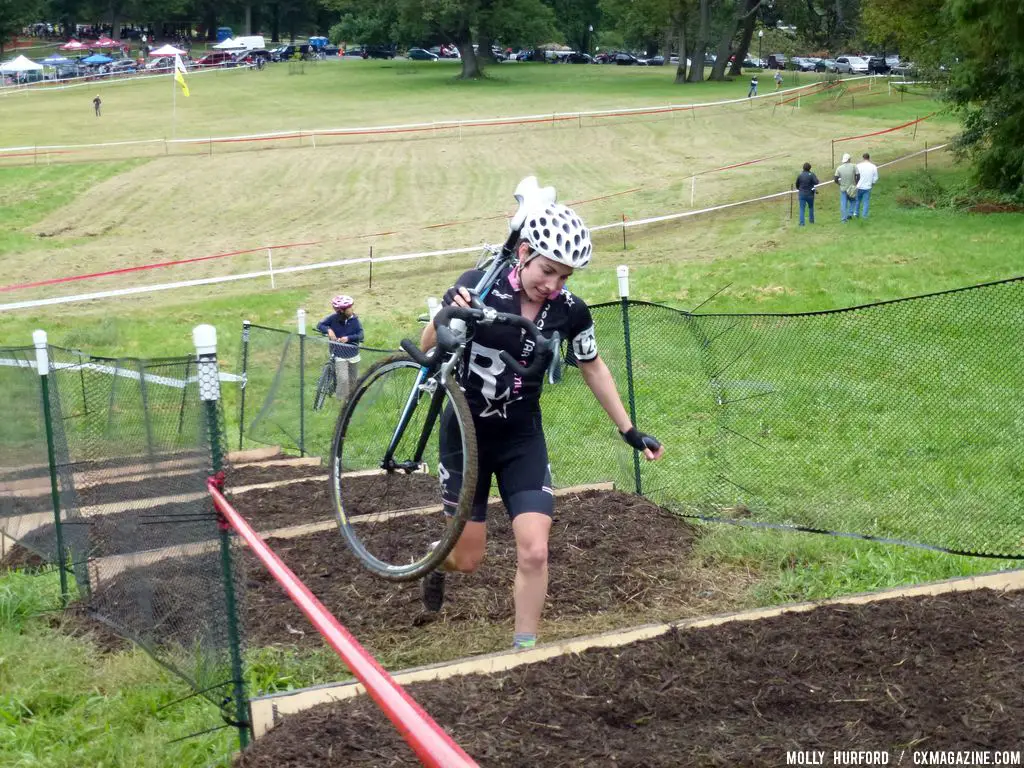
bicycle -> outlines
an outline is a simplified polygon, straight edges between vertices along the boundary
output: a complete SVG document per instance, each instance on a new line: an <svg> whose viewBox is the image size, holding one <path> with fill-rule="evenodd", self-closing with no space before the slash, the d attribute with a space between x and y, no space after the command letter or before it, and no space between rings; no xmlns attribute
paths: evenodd
<svg viewBox="0 0 1024 768"><path fill-rule="evenodd" d="M317 411L321 410L328 399L334 395L337 386L336 371L334 360L329 354L327 360L324 365L320 375L317 381L313 404L313 410Z"/></svg>
<svg viewBox="0 0 1024 768"><path fill-rule="evenodd" d="M425 354L409 339L401 341L402 352L377 362L358 381L337 421L331 453L331 481L336 515L341 533L353 554L372 572L392 582L417 580L438 566L453 549L470 517L477 478L477 442L469 405L453 374L477 325L497 323L518 327L535 342L533 360L527 367L502 350L500 360L518 376L530 376L547 367L549 381L556 383L561 377L560 337L545 338L535 324L520 315L502 313L481 304L504 269L514 263L515 248L527 212L535 205L554 201L554 189L540 189L533 177L526 178L515 191L519 206L505 244L499 248L487 246L479 266L486 272L472 291L472 307L446 306L433 318L437 331L437 346ZM423 506L423 497L439 493L453 511L453 516L441 516L441 501ZM457 499L447 492L447 481L457 472L462 477ZM440 455L440 430L449 430L447 444L455 447Z"/></svg>

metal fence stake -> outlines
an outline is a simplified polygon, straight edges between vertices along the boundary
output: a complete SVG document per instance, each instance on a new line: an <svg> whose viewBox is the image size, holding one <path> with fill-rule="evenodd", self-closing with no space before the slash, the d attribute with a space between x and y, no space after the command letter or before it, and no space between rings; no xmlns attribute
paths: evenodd
<svg viewBox="0 0 1024 768"><path fill-rule="evenodd" d="M50 397L49 361L47 335L43 330L33 331L33 339L36 355L37 372L40 378L42 405L45 429L50 482L51 501L54 518L56 541L55 561L58 567L62 604L67 605L69 598L66 569L67 555L64 544L60 497L57 472L53 425Z"/></svg>
<svg viewBox="0 0 1024 768"><path fill-rule="evenodd" d="M193 341L196 349L197 371L200 397L203 403L209 444L212 476L216 476L223 471L224 458L218 408L220 393L219 375L216 348L216 329L211 325L198 325L193 330ZM250 729L242 663L240 635L238 622L230 537L230 525L223 521L219 521L220 558L226 605L236 721L232 724L238 729L240 746L243 750L249 745Z"/></svg>
<svg viewBox="0 0 1024 768"><path fill-rule="evenodd" d="M244 320L243 323L241 361L241 372L242 380L240 384L241 389L240 398L239 433L238 449L242 450L245 421L244 423L245 413L247 371L251 324L251 320Z"/></svg>
<svg viewBox="0 0 1024 768"><path fill-rule="evenodd" d="M626 265L619 265L617 269L618 289L621 301L621 307L623 324L626 364L629 413L632 423L636 427L636 410L631 345L629 310L629 284L628 277L630 268ZM640 452L633 448L634 480L637 495L642 495L642 487L640 469Z"/></svg>
<svg viewBox="0 0 1024 768"><path fill-rule="evenodd" d="M300 456L305 456L305 409L304 405L305 381L305 354L306 332L306 311L300 308L297 312L297 318L299 342L299 444Z"/></svg>

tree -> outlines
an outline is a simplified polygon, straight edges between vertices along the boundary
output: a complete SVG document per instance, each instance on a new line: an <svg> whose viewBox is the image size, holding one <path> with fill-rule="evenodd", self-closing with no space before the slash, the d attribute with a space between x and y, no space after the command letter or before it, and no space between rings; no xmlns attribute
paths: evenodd
<svg viewBox="0 0 1024 768"><path fill-rule="evenodd" d="M33 0L0 0L0 57L3 53L5 42L21 32L24 27L30 23L38 20L37 14L40 6Z"/></svg>
<svg viewBox="0 0 1024 768"><path fill-rule="evenodd" d="M954 26L945 9L946 0L902 0L895 2L888 0L866 0L863 9L863 31L867 39L890 50L894 48L906 59L911 59L924 68L937 68L943 60L950 57L956 46Z"/></svg>
<svg viewBox="0 0 1024 768"><path fill-rule="evenodd" d="M947 0L946 9L956 35L956 46L962 55L961 61L953 67L948 97L962 117L963 131L957 139L956 146L961 155L972 159L978 181L984 186L1024 201L1024 17L1021 13L1019 0Z"/></svg>
<svg viewBox="0 0 1024 768"><path fill-rule="evenodd" d="M716 60L708 80L725 80L730 54L735 50L737 60L741 65L751 38L755 15L761 4L761 0L732 0L725 4L725 12L721 24L721 32L716 53ZM733 43L741 24L745 24L750 21L750 34L747 33L745 26L741 45L743 50L733 49Z"/></svg>

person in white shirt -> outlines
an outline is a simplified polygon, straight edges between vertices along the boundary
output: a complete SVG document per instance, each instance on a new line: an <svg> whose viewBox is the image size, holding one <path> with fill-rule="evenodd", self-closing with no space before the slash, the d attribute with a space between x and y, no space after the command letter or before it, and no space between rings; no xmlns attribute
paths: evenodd
<svg viewBox="0 0 1024 768"><path fill-rule="evenodd" d="M856 207L852 216L864 219L868 218L871 191L874 184L878 182L879 178L877 166L871 162L869 153L863 153L862 162L857 164L856 169L858 173Z"/></svg>

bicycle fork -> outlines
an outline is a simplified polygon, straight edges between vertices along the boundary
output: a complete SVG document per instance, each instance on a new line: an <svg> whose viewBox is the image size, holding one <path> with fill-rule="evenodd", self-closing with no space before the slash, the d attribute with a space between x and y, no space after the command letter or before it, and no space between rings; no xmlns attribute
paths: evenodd
<svg viewBox="0 0 1024 768"><path fill-rule="evenodd" d="M428 368L421 367L415 383L410 393L381 464L381 468L387 471L401 470L411 474L422 466L422 460L435 424L443 405L444 389L440 384L444 381L459 357L459 350L442 365L438 379L429 376ZM406 461L394 461L394 455L424 391L429 391L432 396L413 458Z"/></svg>

